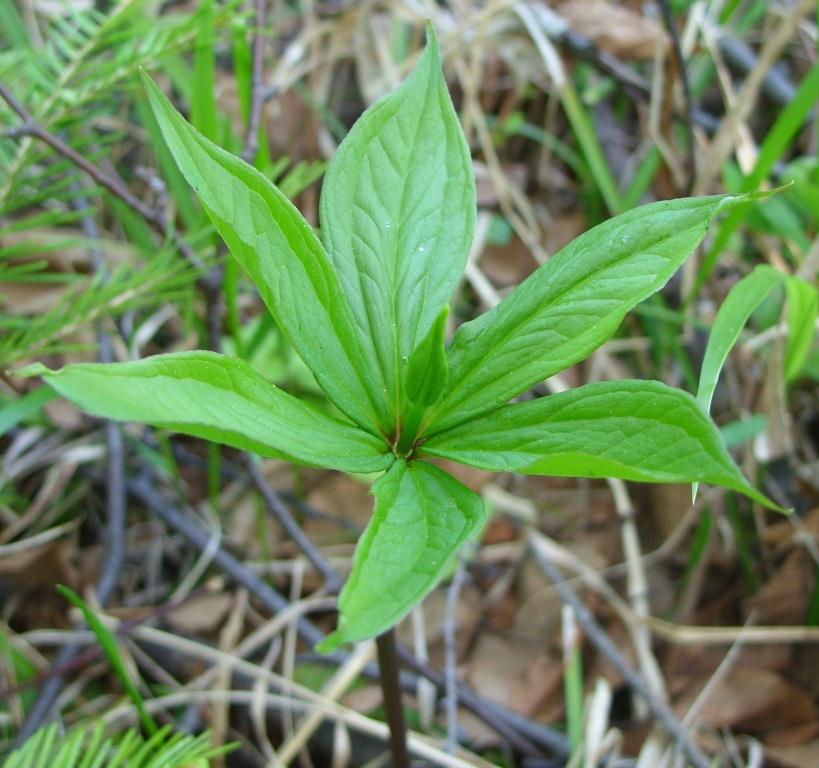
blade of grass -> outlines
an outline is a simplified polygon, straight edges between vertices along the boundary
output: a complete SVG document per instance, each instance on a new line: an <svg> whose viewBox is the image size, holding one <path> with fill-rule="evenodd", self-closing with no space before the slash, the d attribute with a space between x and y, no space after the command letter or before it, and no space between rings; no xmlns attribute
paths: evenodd
<svg viewBox="0 0 819 768"><path fill-rule="evenodd" d="M207 139L219 143L218 133L219 121L215 99L215 84L214 23L213 0L201 0L201 20L196 40L191 107L191 122Z"/></svg>
<svg viewBox="0 0 819 768"><path fill-rule="evenodd" d="M185 181L162 138L158 124L147 102L143 99L136 98L134 104L138 119L142 126L148 133L150 146L155 156L160 173L167 186L171 198L176 206L182 221L186 229L197 228L201 227L204 221L204 216L194 199L192 191Z"/></svg>
<svg viewBox="0 0 819 768"><path fill-rule="evenodd" d="M603 152L593 125L572 84L567 80L560 92L561 101L575 135L601 195L611 215L615 215L623 211L623 206L616 182Z"/></svg>
<svg viewBox="0 0 819 768"><path fill-rule="evenodd" d="M744 180L741 193L757 189L768 176L777 161L787 149L804 124L806 117L819 101L819 63L816 63L799 85L795 97L780 114L762 144L754 167ZM738 206L725 217L715 235L713 241L700 266L695 282L687 299L689 303L709 278L721 253L732 235L743 222L754 204L753 201Z"/></svg>
<svg viewBox="0 0 819 768"><path fill-rule="evenodd" d="M662 164L662 156L657 146L652 146L640 163L630 183L623 196L622 206L624 210L628 210L638 205L655 178Z"/></svg>
<svg viewBox="0 0 819 768"><path fill-rule="evenodd" d="M59 594L81 610L86 621L96 637L106 657L124 689L138 711L139 717L146 731L152 736L158 732L158 726L146 708L142 697L127 670L119 650L115 636L100 620L83 599L69 588L63 585L58 585L57 590Z"/></svg>
<svg viewBox="0 0 819 768"><path fill-rule="evenodd" d="M57 393L48 386L42 386L0 407L0 438L11 429L23 421L31 418L37 414L47 402L57 397Z"/></svg>
<svg viewBox="0 0 819 768"><path fill-rule="evenodd" d="M580 749L583 741L583 669L579 635L575 616L571 607L564 605L562 611L564 674L564 690L567 734L569 739L573 756Z"/></svg>

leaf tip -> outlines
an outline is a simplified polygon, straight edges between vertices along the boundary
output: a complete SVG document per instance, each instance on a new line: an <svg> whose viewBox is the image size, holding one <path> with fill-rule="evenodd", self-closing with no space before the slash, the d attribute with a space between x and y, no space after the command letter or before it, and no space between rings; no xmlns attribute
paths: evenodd
<svg viewBox="0 0 819 768"><path fill-rule="evenodd" d="M344 642L344 636L342 630L339 628L326 637L314 647L316 652L323 655L329 655L336 651Z"/></svg>
<svg viewBox="0 0 819 768"><path fill-rule="evenodd" d="M56 373L39 362L37 362L8 372L10 375L21 378L31 378L37 376L45 376Z"/></svg>
<svg viewBox="0 0 819 768"><path fill-rule="evenodd" d="M429 47L438 47L438 41L437 34L434 23L431 19L427 19L425 26L427 45Z"/></svg>
<svg viewBox="0 0 819 768"><path fill-rule="evenodd" d="M434 24L431 19L428 19L425 26L426 32L426 44L425 49L422 55L422 59L428 58L432 60L433 66L440 68L440 48L437 33Z"/></svg>
<svg viewBox="0 0 819 768"><path fill-rule="evenodd" d="M744 192L739 194L725 195L722 199L717 209L717 213L721 213L725 211L747 203L756 202L762 202L774 196L779 194L793 185L794 181L789 181L779 186L771 189L761 189Z"/></svg>

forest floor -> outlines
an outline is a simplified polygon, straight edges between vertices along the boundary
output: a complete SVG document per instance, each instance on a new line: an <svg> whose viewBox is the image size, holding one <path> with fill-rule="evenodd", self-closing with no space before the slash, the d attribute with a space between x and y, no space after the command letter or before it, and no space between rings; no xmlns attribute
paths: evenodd
<svg viewBox="0 0 819 768"><path fill-rule="evenodd" d="M0 1L0 284L0 563L0 759L36 727L55 719L68 730L103 716L112 734L137 723L137 711L80 615L55 588L62 583L81 595L117 634L117 653L157 721L238 747L213 765L389 765L381 688L362 671L375 654L370 642L327 663L299 636L305 614L325 634L335 628L335 580L322 573L282 526L283 514L295 520L324 562L344 576L373 508L368 479L248 457L237 450L134 424L117 426L85 415L37 381L8 374L30 362L124 361L164 352L209 348L240 356L286 390L319 402L323 393L267 314L256 290L225 262L225 251L163 147L139 85L139 69L147 70L198 128L235 154L246 152L316 226L323 171L336 146L365 107L402 81L423 47L425 17L438 29L446 78L470 145L479 192L476 234L465 279L453 299L452 329L493 306L572 238L609 217L656 199L791 186L714 224L702 246L663 290L629 315L608 343L550 383L562 389L600 380L656 379L695 393L710 326L730 287L763 263L816 284L819 267L819 43L815 2L712 1L412 2L199 3L122 0L117 4ZM775 290L749 320L726 363L710 412L750 482L792 513L785 517L728 491L704 485L692 505L691 487L498 474L453 464L446 467L484 499L492 515L480 541L463 552L452 574L397 629L408 677L404 702L415 756L429 764L528 766L615 764L649 766L684 764L704 755L721 765L813 768L819 764L819 362L815 318ZM785 360L788 334L804 334L810 351L796 371ZM261 130L247 132L256 105ZM681 754L681 733L696 752ZM189 243L183 253L168 232Z"/></svg>

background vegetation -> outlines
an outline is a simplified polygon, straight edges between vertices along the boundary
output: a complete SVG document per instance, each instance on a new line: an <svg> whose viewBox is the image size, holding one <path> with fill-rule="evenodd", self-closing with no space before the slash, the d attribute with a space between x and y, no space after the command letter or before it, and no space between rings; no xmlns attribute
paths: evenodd
<svg viewBox="0 0 819 768"><path fill-rule="evenodd" d="M289 391L317 400L320 392L222 246L164 147L139 84L139 69L149 71L200 131L274 179L314 224L324 163L364 107L398 83L418 58L428 17L438 29L447 79L473 152L479 195L478 237L449 322L454 326L491 306L560 246L599 221L648 200L791 185L763 205L750 203L717 223L703 248L661 294L640 306L592 358L547 383L551 390L602 379L653 378L694 392L715 311L735 282L761 264L815 283L819 265L817 4L752 0L505 2L162 3L146 0L111 3L0 0L0 370L0 753L5 755L49 718L76 735L60 758L67 765L81 728L102 718L128 765L138 766L171 731L152 737L152 722L209 737L185 741L171 764L277 765L312 759L316 765L384 764L387 733L378 689L371 679L372 645L322 661L311 648L333 625L333 600L371 506L365 481L264 461L188 438L85 418L43 386L7 374L28 361L130 360L161 352L208 347L238 355ZM778 517L731 493L705 487L692 508L690 488L504 476L460 468L459 478L483 495L494 515L482 541L401 629L412 752L439 765L593 764L602 754L655 766L683 751L693 764L815 766L819 761L819 504L819 349L816 343L816 293L774 290L753 314L723 373L711 410L748 477L795 515ZM56 585L67 584L92 607L96 636ZM785 353L787 327L812 349L803 365L793 366ZM51 757L44 743L62 747L56 730L42 733L34 751ZM207 745L239 744L229 755L208 757ZM98 752L116 764L100 730Z"/></svg>

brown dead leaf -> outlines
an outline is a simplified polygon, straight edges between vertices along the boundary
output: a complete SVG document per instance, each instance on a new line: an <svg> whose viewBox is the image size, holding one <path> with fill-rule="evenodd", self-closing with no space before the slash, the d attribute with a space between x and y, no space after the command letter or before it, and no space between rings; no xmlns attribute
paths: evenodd
<svg viewBox="0 0 819 768"><path fill-rule="evenodd" d="M487 546L517 541L520 537L520 526L506 516L494 516L487 525L482 538L482 543Z"/></svg>
<svg viewBox="0 0 819 768"><path fill-rule="evenodd" d="M669 684L669 689L674 693L680 693L687 689L693 676L710 677L724 660L727 650L724 646L712 645L675 645L670 648L665 658L664 667ZM732 663L738 667L766 670L772 672L782 672L786 670L792 657L792 647L785 644L773 644L769 645L746 645L741 648Z"/></svg>
<svg viewBox="0 0 819 768"><path fill-rule="evenodd" d="M797 541L798 532L791 519L779 519L766 527L762 536L763 541L766 546L777 549L793 545ZM819 506L803 516L801 523L805 530L815 536L819 536Z"/></svg>
<svg viewBox="0 0 819 768"><path fill-rule="evenodd" d="M766 732L764 741L766 745L786 747L796 746L808 742L819 734L819 722L814 721L802 725Z"/></svg>
<svg viewBox="0 0 819 768"><path fill-rule="evenodd" d="M472 688L483 692L491 699L526 715L531 715L535 710L548 704L551 697L560 698L562 689L562 669L560 663L546 656L542 643L529 641L516 636L487 633L481 636L469 660L467 678Z"/></svg>
<svg viewBox="0 0 819 768"><path fill-rule="evenodd" d="M369 493L369 485L342 474L334 474L325 478L323 482L311 491L306 499L309 504L334 516L353 523L363 529L369 521L372 512L373 500ZM318 535L320 541L325 538L328 531L337 538L339 529L337 524L325 523L311 519L305 526L305 530L309 532L311 536Z"/></svg>
<svg viewBox="0 0 819 768"><path fill-rule="evenodd" d="M422 606L426 634L427 648L430 658L434 664L441 664L443 660L443 629L446 616L447 590L444 586L430 593L424 600ZM462 657L466 649L471 643L481 618L481 597L477 588L471 584L465 584L461 589L455 613L457 650L458 659ZM412 621L408 619L400 624L398 630L399 639L408 647L412 647L413 641Z"/></svg>
<svg viewBox="0 0 819 768"><path fill-rule="evenodd" d="M713 728L729 728L763 734L787 728L806 725L816 721L818 713L811 696L779 674L760 669L735 668L728 672L712 692L702 711L701 721ZM685 714L708 680L707 675L694 681L685 696L674 707L681 716Z"/></svg>
<svg viewBox="0 0 819 768"><path fill-rule="evenodd" d="M756 595L745 601L746 612L754 612L755 621L761 624L801 624L804 620L816 578L816 565L806 550L801 548L792 551L772 576L762 587Z"/></svg>
<svg viewBox="0 0 819 768"><path fill-rule="evenodd" d="M64 539L44 543L42 545L3 556L0 560L0 579L28 589L39 586L52 586L59 583L74 583L75 572L71 566L72 543Z"/></svg>
<svg viewBox="0 0 819 768"><path fill-rule="evenodd" d="M779 747L771 745L766 747L766 765L770 768L816 768L819 764L819 739L797 746Z"/></svg>
<svg viewBox="0 0 819 768"><path fill-rule="evenodd" d="M383 704L383 695L380 686L374 684L372 685L366 685L346 693L341 699L341 703L345 706L359 713L370 713Z"/></svg>
<svg viewBox="0 0 819 768"><path fill-rule="evenodd" d="M480 261L480 268L497 289L502 289L517 285L532 273L538 266L530 251L518 237L512 237L508 243L502 246L488 246L484 248Z"/></svg>
<svg viewBox="0 0 819 768"><path fill-rule="evenodd" d="M800 685L804 686L815 698L819 699L819 645L815 644L798 645L793 651L793 660L789 672L791 678L799 681Z"/></svg>
<svg viewBox="0 0 819 768"><path fill-rule="evenodd" d="M234 595L225 592L205 594L191 598L167 614L167 620L174 630L182 634L189 634L193 635L213 633L221 626L235 600Z"/></svg>
<svg viewBox="0 0 819 768"><path fill-rule="evenodd" d="M523 563L518 574L517 591L519 602L515 623L515 631L534 641L549 637L559 636L561 617L561 600L554 586L546 579L537 563L529 556Z"/></svg>
<svg viewBox="0 0 819 768"><path fill-rule="evenodd" d="M560 13L567 20L573 31L589 37L600 48L623 60L652 60L658 47L662 50L667 50L669 43L668 35L660 23L615 3L604 0L570 0L560 6Z"/></svg>

